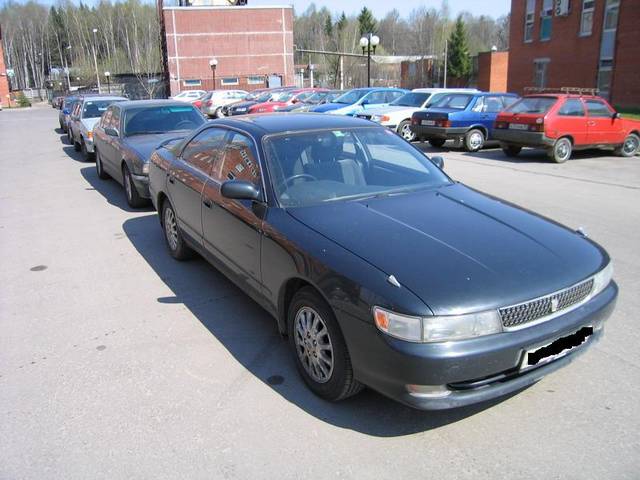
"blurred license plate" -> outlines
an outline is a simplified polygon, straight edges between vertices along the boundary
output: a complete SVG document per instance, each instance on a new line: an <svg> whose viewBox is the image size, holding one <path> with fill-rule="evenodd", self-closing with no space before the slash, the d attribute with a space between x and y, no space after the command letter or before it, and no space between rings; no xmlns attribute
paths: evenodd
<svg viewBox="0 0 640 480"><path fill-rule="evenodd" d="M422 125L427 126L433 126L435 125L435 121L433 120L422 120L421 123Z"/></svg>
<svg viewBox="0 0 640 480"><path fill-rule="evenodd" d="M510 129L519 130L526 130L528 129L528 125L526 124L512 123L508 125Z"/></svg>
<svg viewBox="0 0 640 480"><path fill-rule="evenodd" d="M547 345L528 350L525 353L520 369L523 370L551 362L568 354L585 343L593 333L593 327L584 327L572 334L560 338Z"/></svg>

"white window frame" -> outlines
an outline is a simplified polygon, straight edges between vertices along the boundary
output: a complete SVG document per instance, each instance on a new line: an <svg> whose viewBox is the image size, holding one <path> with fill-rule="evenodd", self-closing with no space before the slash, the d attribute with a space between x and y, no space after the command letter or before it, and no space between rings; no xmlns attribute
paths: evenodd
<svg viewBox="0 0 640 480"><path fill-rule="evenodd" d="M592 35L593 31L593 24L595 13L595 0L583 0L582 6L582 10L580 22L580 30L579 35L584 37ZM591 20L588 31L584 29L584 23L585 13L591 13Z"/></svg>
<svg viewBox="0 0 640 480"><path fill-rule="evenodd" d="M265 77L263 76L255 75L253 76L248 76L247 80L247 84L252 85L264 85L265 83Z"/></svg>
<svg viewBox="0 0 640 480"><path fill-rule="evenodd" d="M552 31L553 11L554 4L553 0L542 0L542 7L540 15L541 19L540 24L540 41L547 41L551 40ZM543 25L547 20L550 24L549 31L549 37L542 37L543 31Z"/></svg>
<svg viewBox="0 0 640 480"><path fill-rule="evenodd" d="M549 58L537 58L533 60L534 66L534 77L533 82L535 87L542 88L547 88L548 72L548 68L551 61ZM538 79L538 68L542 65L544 66L541 85L539 85L537 81Z"/></svg>
<svg viewBox="0 0 640 480"><path fill-rule="evenodd" d="M529 43L533 41L533 32L535 24L535 8L536 0L526 0L525 11L524 39L524 43ZM528 27L530 27L530 31L528 33Z"/></svg>
<svg viewBox="0 0 640 480"><path fill-rule="evenodd" d="M188 87L198 87L202 85L202 81L199 79L183 79L183 86Z"/></svg>
<svg viewBox="0 0 640 480"><path fill-rule="evenodd" d="M239 78L237 77L225 77L221 78L221 85L225 86L234 85L239 85Z"/></svg>

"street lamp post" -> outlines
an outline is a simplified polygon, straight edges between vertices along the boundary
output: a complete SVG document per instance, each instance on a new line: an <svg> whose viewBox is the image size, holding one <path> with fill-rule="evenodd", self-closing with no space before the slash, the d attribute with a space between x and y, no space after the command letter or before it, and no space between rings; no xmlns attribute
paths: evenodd
<svg viewBox="0 0 640 480"><path fill-rule="evenodd" d="M209 60L209 63L212 73L213 90L216 90L216 70L218 62L217 58L213 58Z"/></svg>
<svg viewBox="0 0 640 480"><path fill-rule="evenodd" d="M71 90L71 86L69 74L69 66L67 62L66 55L66 53L63 53L62 58L63 56L64 66L64 71L66 75L68 91L70 92ZM65 50L70 50L72 46L68 45L70 46L65 47Z"/></svg>
<svg viewBox="0 0 640 480"><path fill-rule="evenodd" d="M367 86L370 87L371 85L371 57L372 53L375 54L376 48L380 41L379 37L371 33L367 33L366 35L361 38L359 43L362 48L363 54L367 53Z"/></svg>
<svg viewBox="0 0 640 480"><path fill-rule="evenodd" d="M315 65L313 64L309 64L310 85L310 88L314 88L314 75Z"/></svg>
<svg viewBox="0 0 640 480"><path fill-rule="evenodd" d="M110 75L111 75L109 71L105 71L104 75L105 75L107 82L108 88L108 92L110 95Z"/></svg>
<svg viewBox="0 0 640 480"><path fill-rule="evenodd" d="M96 35L98 30L97 28L93 28L93 36L94 40L92 46L94 61L95 72L97 81L98 93L100 93L101 83L100 85L100 80L97 63L96 46L97 40Z"/></svg>

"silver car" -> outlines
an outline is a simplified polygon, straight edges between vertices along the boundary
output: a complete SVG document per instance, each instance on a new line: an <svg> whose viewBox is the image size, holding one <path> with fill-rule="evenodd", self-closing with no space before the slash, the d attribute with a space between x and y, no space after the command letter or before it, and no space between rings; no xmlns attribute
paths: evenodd
<svg viewBox="0 0 640 480"><path fill-rule="evenodd" d="M222 107L241 100L244 100L248 94L248 92L243 90L215 90L207 93L202 99L201 107L200 107L203 114L212 118L218 118L222 116Z"/></svg>
<svg viewBox="0 0 640 480"><path fill-rule="evenodd" d="M112 103L126 101L129 99L118 96L89 95L79 98L74 107L71 113L67 131L68 139L74 146L75 151L82 151L83 155L86 160L91 160L94 156L93 129L102 115Z"/></svg>

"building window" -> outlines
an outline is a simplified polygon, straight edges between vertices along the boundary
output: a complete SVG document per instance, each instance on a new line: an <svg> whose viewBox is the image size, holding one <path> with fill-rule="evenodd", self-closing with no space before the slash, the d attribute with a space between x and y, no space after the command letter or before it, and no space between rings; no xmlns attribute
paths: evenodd
<svg viewBox="0 0 640 480"><path fill-rule="evenodd" d="M535 16L535 0L527 0L526 7L525 17L524 38L524 42L531 42L533 39L533 32Z"/></svg>
<svg viewBox="0 0 640 480"><path fill-rule="evenodd" d="M250 85L258 85L258 84L262 85L266 82L265 81L263 76L249 76L246 82Z"/></svg>
<svg viewBox="0 0 640 480"><path fill-rule="evenodd" d="M546 59L538 59L534 60L534 78L533 82L535 87L542 88L547 88L547 82L548 66L551 60L544 58Z"/></svg>
<svg viewBox="0 0 640 480"><path fill-rule="evenodd" d="M185 79L184 81L183 79L183 85L188 87L192 87L201 86L201 80L198 79L194 80L189 80Z"/></svg>
<svg viewBox="0 0 640 480"><path fill-rule="evenodd" d="M614 62L615 45L616 39L620 0L607 0L606 4L601 42L599 67L597 81L597 86L601 96L608 99L610 97L611 89L612 70Z"/></svg>
<svg viewBox="0 0 640 480"><path fill-rule="evenodd" d="M221 84L224 86L233 85L237 85L239 84L239 80L238 77L226 77L221 79Z"/></svg>
<svg viewBox="0 0 640 480"><path fill-rule="evenodd" d="M595 0L583 0L581 21L580 26L580 36L588 36L592 34L593 21L594 13Z"/></svg>
<svg viewBox="0 0 640 480"><path fill-rule="evenodd" d="M545 41L550 40L551 36L552 25L553 5L553 0L543 0L543 7L541 13L540 40Z"/></svg>

